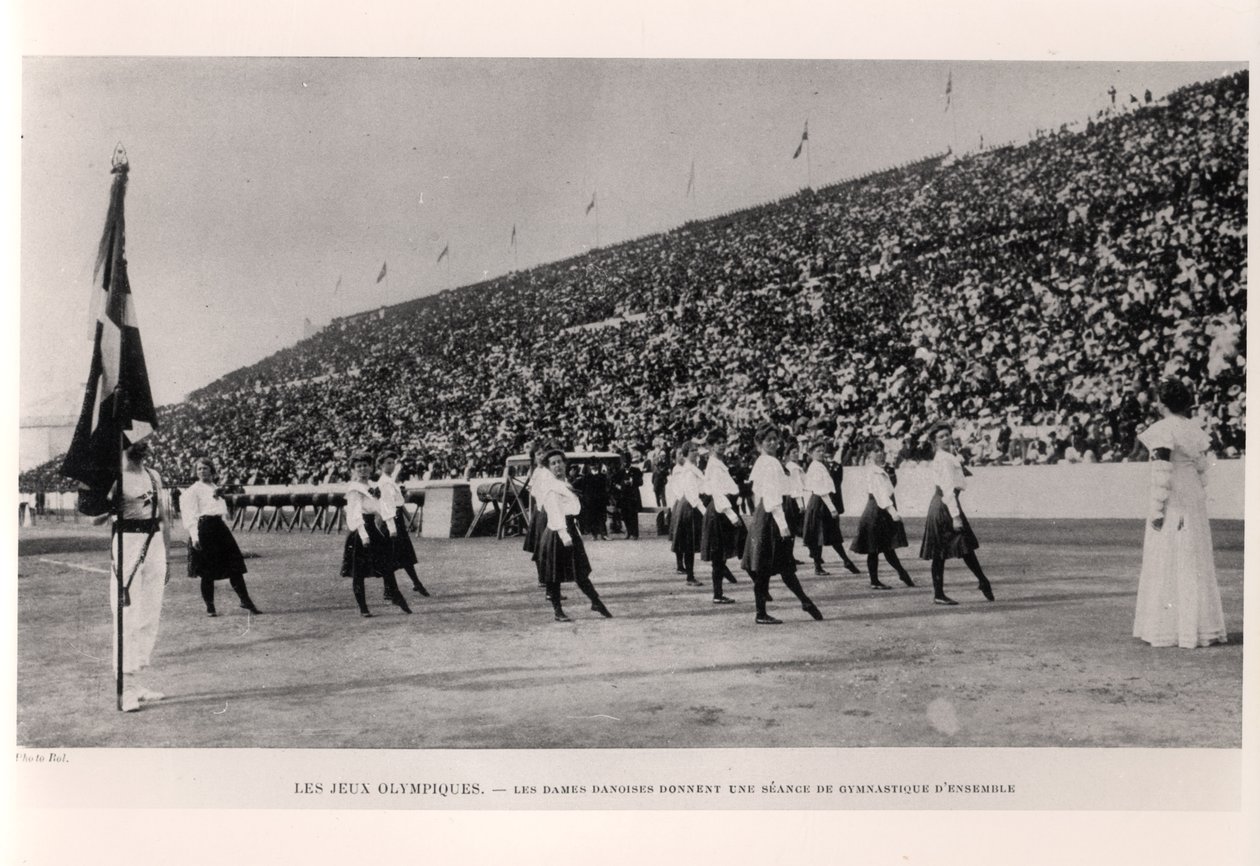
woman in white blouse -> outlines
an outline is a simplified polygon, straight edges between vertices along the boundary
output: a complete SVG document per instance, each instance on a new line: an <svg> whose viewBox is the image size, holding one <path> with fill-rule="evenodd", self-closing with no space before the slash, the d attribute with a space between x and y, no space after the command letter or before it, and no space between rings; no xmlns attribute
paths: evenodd
<svg viewBox="0 0 1260 866"><path fill-rule="evenodd" d="M946 559L961 558L978 580L978 588L987 600L994 601L994 596L990 584L975 554L979 543L960 504L959 493L967 487L961 459L953 452L955 448L951 426L938 422L928 436L935 450L932 468L935 489L926 518L920 552L920 559L930 560L935 604L952 606L958 604L944 593L944 567Z"/></svg>
<svg viewBox="0 0 1260 866"><path fill-rule="evenodd" d="M546 526L539 543L544 577L557 622L570 622L569 618L563 610L561 588L564 582L573 582L591 600L591 609L606 618L612 616L590 581L591 568L577 524L577 518L581 511L581 501L568 480L564 451L554 444L547 447L544 453L544 462L554 477L546 485L542 500L542 506L546 516Z"/></svg>
<svg viewBox="0 0 1260 866"><path fill-rule="evenodd" d="M810 463L803 479L803 486L807 499L803 522L802 537L814 563L814 574L819 575L829 574L822 566L822 552L825 546L835 550L850 573L858 574L858 569L844 549L835 500L832 494L836 492L836 486L826 463L827 442L817 439L810 447Z"/></svg>
<svg viewBox="0 0 1260 866"><path fill-rule="evenodd" d="M1228 642L1223 610L1214 564L1214 552L1206 504L1209 438L1199 424L1189 418L1194 396L1181 381L1168 378L1159 384L1157 405L1163 417L1140 434L1139 439L1149 449L1151 465L1151 505L1145 535L1134 622L1133 635L1156 647L1193 648Z"/></svg>
<svg viewBox="0 0 1260 866"><path fill-rule="evenodd" d="M345 543L341 572L342 576L352 578L354 595L362 617L369 617L373 615L367 607L364 580L369 577L378 577L384 580L385 598L410 615L411 611L396 583L392 544L384 526L381 503L382 492L379 487L369 485L373 463L371 455L363 452L351 456L351 481L347 484L345 513L348 532Z"/></svg>
<svg viewBox="0 0 1260 866"><path fill-rule="evenodd" d="M704 506L701 496L705 480L704 475L696 464L697 449L694 442L687 440L680 445L678 452L683 458L675 475L673 491L677 497L677 515L672 548L682 562L687 585L696 586L700 585L694 574L695 554L701 549Z"/></svg>
<svg viewBox="0 0 1260 866"><path fill-rule="evenodd" d="M417 557L410 537L405 506L405 497L395 479L397 472L397 456L389 451L377 457L378 477L376 483L381 492L380 503L382 522L390 538L396 567L404 571L411 579L414 591L428 598L429 593L418 578L415 568Z"/></svg>
<svg viewBox="0 0 1260 866"><path fill-rule="evenodd" d="M679 449L675 449L673 453L674 464L664 488L665 508L669 514L668 533L671 544L671 549L675 551L676 563L676 572L680 574L687 574L682 554L673 544L678 525L681 508L681 500L678 490L678 482L685 458Z"/></svg>
<svg viewBox="0 0 1260 866"><path fill-rule="evenodd" d="M705 439L710 453L705 469L702 494L705 504L701 535L701 559L711 563L712 573L713 604L729 604L734 602L723 593L724 581L737 582L726 561L741 554L746 537L746 530L736 510L739 489L724 461L727 435L724 429L719 428L711 431Z"/></svg>
<svg viewBox="0 0 1260 866"><path fill-rule="evenodd" d="M777 456L779 445L779 431L773 424L764 423L756 431L754 441L760 453L750 475L755 504L741 565L754 581L757 623L771 625L782 622L766 611L770 577L777 573L800 602L803 609L816 620L824 619L822 614L805 592L797 577L793 549L793 539L784 510L790 492L787 474Z"/></svg>
<svg viewBox="0 0 1260 866"><path fill-rule="evenodd" d="M198 480L182 492L180 497L182 520L188 533L188 575L200 579L201 595L206 606L207 616L217 617L215 605L215 581L226 579L239 598L240 607L254 614L262 613L251 600L244 578L247 569L241 552L224 518L227 514L227 505L218 487L214 484L215 467L208 458L196 461L194 472Z"/></svg>
<svg viewBox="0 0 1260 866"><path fill-rule="evenodd" d="M540 587L546 587L539 548L539 542L546 527L546 516L541 504L548 480L554 478L543 462L544 448L542 443L535 443L529 450L529 460L531 472L523 490L528 494L532 509L526 529L523 545L524 551L531 554L531 559L535 564L537 580Z"/></svg>
<svg viewBox="0 0 1260 866"><path fill-rule="evenodd" d="M909 587L915 585L899 559L896 549L908 547L904 525L896 506L894 490L895 480L885 463L886 456L883 442L875 438L868 447L867 500L851 549L858 554L865 554L872 588L888 589L878 578L879 557L881 553L898 575L902 583Z"/></svg>

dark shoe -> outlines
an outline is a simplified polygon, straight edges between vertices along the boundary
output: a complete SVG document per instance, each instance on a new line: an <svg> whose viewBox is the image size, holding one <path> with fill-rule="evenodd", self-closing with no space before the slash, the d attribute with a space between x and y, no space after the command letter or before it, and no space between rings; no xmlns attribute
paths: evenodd
<svg viewBox="0 0 1260 866"><path fill-rule="evenodd" d="M246 604L241 604L240 607L256 615L262 614L262 611L257 608L251 601L250 603Z"/></svg>
<svg viewBox="0 0 1260 866"><path fill-rule="evenodd" d="M562 611L560 611L555 613L554 618L556 622L560 622L564 623L571 622L570 618Z"/></svg>
<svg viewBox="0 0 1260 866"><path fill-rule="evenodd" d="M693 578L688 578L685 582L686 585L691 586L698 586L702 585L699 581Z"/></svg>
<svg viewBox="0 0 1260 866"><path fill-rule="evenodd" d="M612 618L612 614L607 608L601 600L595 600L592 604L591 610L597 612L605 618Z"/></svg>
<svg viewBox="0 0 1260 866"><path fill-rule="evenodd" d="M879 581L873 581L870 585L871 590L889 590L892 588Z"/></svg>
<svg viewBox="0 0 1260 866"><path fill-rule="evenodd" d="M427 590L421 583L417 581L413 586L413 591L419 594L424 597L430 597L430 594Z"/></svg>
<svg viewBox="0 0 1260 866"><path fill-rule="evenodd" d="M903 572L899 574L900 581L908 587L914 587L916 583L914 583L907 572Z"/></svg>
<svg viewBox="0 0 1260 866"><path fill-rule="evenodd" d="M361 617L370 618L374 616L368 609L364 609L360 611Z"/></svg>
<svg viewBox="0 0 1260 866"><path fill-rule="evenodd" d="M718 605L727 605L735 603L735 600L728 597L723 596L721 597L717 597L712 600L712 603Z"/></svg>
<svg viewBox="0 0 1260 866"><path fill-rule="evenodd" d="M728 569L724 575L724 579L728 582L733 583L737 583L737 579L735 575Z"/></svg>
<svg viewBox="0 0 1260 866"><path fill-rule="evenodd" d="M681 568L676 568L676 573L685 575L687 573L685 569Z"/></svg>
<svg viewBox="0 0 1260 866"><path fill-rule="evenodd" d="M207 607L206 613L207 617L217 617L217 613L215 607L212 605Z"/></svg>
<svg viewBox="0 0 1260 866"><path fill-rule="evenodd" d="M758 614L755 620L756 624L773 625L781 624L782 621L768 614Z"/></svg>
<svg viewBox="0 0 1260 866"><path fill-rule="evenodd" d="M934 604L949 606L955 606L959 603L943 595L934 596Z"/></svg>
<svg viewBox="0 0 1260 866"><path fill-rule="evenodd" d="M987 601L991 602L995 600L990 584L987 581L979 586L980 591Z"/></svg>
<svg viewBox="0 0 1260 866"><path fill-rule="evenodd" d="M765 600L768 602L773 602L774 600L769 591L767 590L765 593Z"/></svg>
<svg viewBox="0 0 1260 866"><path fill-rule="evenodd" d="M824 619L823 615L816 605L811 602L811 603L802 606L802 609L806 611L814 620L819 621Z"/></svg>
<svg viewBox="0 0 1260 866"><path fill-rule="evenodd" d="M859 574L859 569L856 564L849 560L845 560L844 565L846 569L849 573L855 574Z"/></svg>
<svg viewBox="0 0 1260 866"><path fill-rule="evenodd" d="M830 573L824 569L821 564L816 564L813 573L818 576L826 576Z"/></svg>
<svg viewBox="0 0 1260 866"><path fill-rule="evenodd" d="M399 595L392 599L392 602L406 614L411 614L412 612L405 599L400 595Z"/></svg>
<svg viewBox="0 0 1260 866"><path fill-rule="evenodd" d="M806 564L802 561L794 558L794 563L797 565L803 565Z"/></svg>

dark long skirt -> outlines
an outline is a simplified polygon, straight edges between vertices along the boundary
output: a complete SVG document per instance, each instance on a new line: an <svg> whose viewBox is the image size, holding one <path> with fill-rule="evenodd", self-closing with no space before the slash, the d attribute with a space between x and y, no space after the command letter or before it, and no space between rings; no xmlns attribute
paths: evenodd
<svg viewBox="0 0 1260 866"><path fill-rule="evenodd" d="M878 506L874 497L870 495L860 519L856 535L850 549L857 554L882 553L909 546L903 522L895 520L889 515L888 511Z"/></svg>
<svg viewBox="0 0 1260 866"><path fill-rule="evenodd" d="M563 543L558 532L546 528L540 539L538 552L542 563L543 578L549 587L560 583L575 582L579 577L586 578L591 574L591 566L580 534L577 530L577 520L572 516L567 516L566 527L573 543L567 548Z"/></svg>
<svg viewBox="0 0 1260 866"><path fill-rule="evenodd" d="M670 512L669 537L673 543L679 524L679 518L682 507L685 501L681 496L673 505Z"/></svg>
<svg viewBox="0 0 1260 866"><path fill-rule="evenodd" d="M523 547L525 551L531 553L531 558L534 562L539 560L539 545L542 535L546 528L547 519L545 511L540 507L536 507L533 512L526 532Z"/></svg>
<svg viewBox="0 0 1260 866"><path fill-rule="evenodd" d="M721 562L742 555L747 537L747 530L742 521L733 525L715 506L711 500L706 507L702 523L700 552L702 561L710 562L714 561Z"/></svg>
<svg viewBox="0 0 1260 866"><path fill-rule="evenodd" d="M794 541L791 535L784 536L770 514L765 509L764 504L759 502L754 511L748 529L748 536L741 562L742 568L752 576L795 575Z"/></svg>
<svg viewBox="0 0 1260 866"><path fill-rule="evenodd" d="M357 531L352 531L347 534L344 548L341 575L345 577L384 577L392 574L396 569L393 558L393 547L390 540L373 515L365 515L365 525L370 541L370 545L364 545Z"/></svg>
<svg viewBox="0 0 1260 866"><path fill-rule="evenodd" d="M818 494L812 494L807 504L803 519L802 538L807 548L813 550L832 547L843 542L837 517L830 512Z"/></svg>
<svg viewBox="0 0 1260 866"><path fill-rule="evenodd" d="M958 500L957 493L952 493L960 517L961 531L954 531L949 512L944 502L941 489L936 488L927 513L919 557L924 560L963 558L979 547L979 543Z"/></svg>
<svg viewBox="0 0 1260 866"><path fill-rule="evenodd" d="M703 513L684 498L677 513L677 519L671 548L675 553L684 554L694 554L701 551L703 519Z"/></svg>
<svg viewBox="0 0 1260 866"><path fill-rule="evenodd" d="M229 528L223 519L217 516L202 516L198 522L199 550L188 545L188 577L206 577L217 581L229 578L234 575L242 575L248 572L242 554Z"/></svg>
<svg viewBox="0 0 1260 866"><path fill-rule="evenodd" d="M393 546L394 561L397 568L417 564L417 558L408 528L405 509L399 506L393 519L395 532L392 538Z"/></svg>
<svg viewBox="0 0 1260 866"><path fill-rule="evenodd" d="M783 510L790 533L796 537L801 537L803 526L803 514L801 509L795 498L791 496L783 496Z"/></svg>

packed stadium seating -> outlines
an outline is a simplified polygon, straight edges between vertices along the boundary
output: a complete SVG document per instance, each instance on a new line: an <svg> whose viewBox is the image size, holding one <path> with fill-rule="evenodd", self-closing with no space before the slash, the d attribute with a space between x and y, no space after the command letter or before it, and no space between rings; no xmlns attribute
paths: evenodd
<svg viewBox="0 0 1260 866"><path fill-rule="evenodd" d="M217 380L163 411L153 462L171 478L186 481L196 455L212 454L229 482L287 484L344 480L349 452L390 448L404 455L409 473L494 475L529 439L553 431L574 447L644 449L723 425L747 448L752 426L769 417L800 433L822 431L850 456L872 435L895 441L904 459L916 457L916 434L937 417L956 419L974 463L1121 460L1135 455L1135 434L1150 420L1149 387L1163 374L1191 381L1218 456L1237 456L1245 446L1245 389L1248 75L1243 72L1175 92L1149 106L1100 113L1083 130L1041 134L1024 144L930 159L429 297L335 321L311 338ZM55 484L55 462L23 477L23 486Z"/></svg>

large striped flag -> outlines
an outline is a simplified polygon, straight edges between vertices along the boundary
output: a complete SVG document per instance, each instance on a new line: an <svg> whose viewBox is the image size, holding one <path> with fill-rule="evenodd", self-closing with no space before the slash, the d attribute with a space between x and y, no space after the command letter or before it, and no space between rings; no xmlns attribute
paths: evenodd
<svg viewBox="0 0 1260 866"><path fill-rule="evenodd" d="M805 144L808 140L808 121L806 121L804 127L801 139L792 157L793 159L797 159L800 155Z"/></svg>
<svg viewBox="0 0 1260 866"><path fill-rule="evenodd" d="M121 143L116 147L112 161L113 180L108 211L93 276L94 346L81 414L60 472L102 493L112 485L120 470L120 436L125 434L129 443L135 443L151 434L158 427L135 309L127 275L124 204L129 165Z"/></svg>

